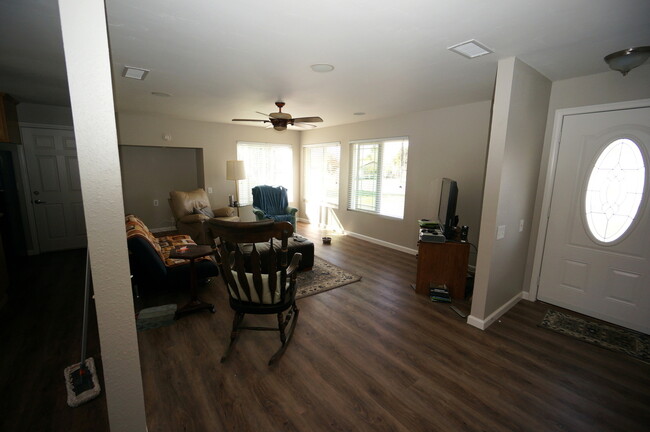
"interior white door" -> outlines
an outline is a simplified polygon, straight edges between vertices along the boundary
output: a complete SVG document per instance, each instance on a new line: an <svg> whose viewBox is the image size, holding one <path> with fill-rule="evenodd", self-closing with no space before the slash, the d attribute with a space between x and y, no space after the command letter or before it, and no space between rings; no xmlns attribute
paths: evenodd
<svg viewBox="0 0 650 432"><path fill-rule="evenodd" d="M648 213L650 136L650 107L564 116L562 127L538 292L539 299L571 310L650 334L650 282L648 278L650 251L650 217ZM613 241L605 240L593 233L586 211L593 207L586 204L587 188L594 165L607 147L620 139L630 140L638 146L644 169L640 177L644 182L642 198L633 221L620 237ZM614 163L607 167L611 171L600 198L608 215L623 211L620 205L623 196L617 193L626 189L624 179L629 177L626 163Z"/></svg>
<svg viewBox="0 0 650 432"><path fill-rule="evenodd" d="M87 247L87 241L80 178L74 132L70 130L25 127L21 129L26 158L39 246L41 252Z"/></svg>

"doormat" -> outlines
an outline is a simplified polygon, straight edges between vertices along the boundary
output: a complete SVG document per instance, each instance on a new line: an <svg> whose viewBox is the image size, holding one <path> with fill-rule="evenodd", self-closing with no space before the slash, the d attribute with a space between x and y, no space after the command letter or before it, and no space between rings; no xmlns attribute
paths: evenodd
<svg viewBox="0 0 650 432"><path fill-rule="evenodd" d="M297 276L297 290L296 299L301 298L317 294L359 281L361 277L348 272L335 265L324 260L314 255L314 264L311 271L299 272Z"/></svg>
<svg viewBox="0 0 650 432"><path fill-rule="evenodd" d="M575 316L549 309L539 326L613 351L627 354L645 362L650 364L650 336L631 330L623 328L586 320Z"/></svg>

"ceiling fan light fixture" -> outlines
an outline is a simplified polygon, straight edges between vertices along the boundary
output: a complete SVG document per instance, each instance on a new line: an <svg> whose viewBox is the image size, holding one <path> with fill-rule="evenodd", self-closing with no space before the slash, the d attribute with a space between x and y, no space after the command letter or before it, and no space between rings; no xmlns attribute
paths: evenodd
<svg viewBox="0 0 650 432"><path fill-rule="evenodd" d="M124 66L122 74L123 77L135 79L140 80L144 80L150 71L146 69L128 66Z"/></svg>
<svg viewBox="0 0 650 432"><path fill-rule="evenodd" d="M642 47L638 47L630 48L609 54L604 59L604 60L612 70L619 71L625 77L629 71L643 64L650 56L650 46L644 46Z"/></svg>
<svg viewBox="0 0 650 432"><path fill-rule="evenodd" d="M273 126L274 130L279 131L283 131L287 129L286 123L285 125L275 125Z"/></svg>
<svg viewBox="0 0 650 432"><path fill-rule="evenodd" d="M477 41L472 39L449 47L447 49L463 56L471 59L492 53L494 51L483 44Z"/></svg>
<svg viewBox="0 0 650 432"><path fill-rule="evenodd" d="M315 72L322 73L330 72L334 70L334 66L329 64L314 64L309 67Z"/></svg>

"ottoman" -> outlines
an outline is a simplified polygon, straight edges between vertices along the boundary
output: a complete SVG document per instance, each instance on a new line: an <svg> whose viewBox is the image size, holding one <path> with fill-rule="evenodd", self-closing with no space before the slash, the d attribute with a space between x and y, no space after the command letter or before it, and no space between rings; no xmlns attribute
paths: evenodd
<svg viewBox="0 0 650 432"><path fill-rule="evenodd" d="M298 267L299 271L312 269L314 261L314 243L304 237L297 237L299 238L290 237L288 240L288 262L290 263L294 254L298 252L302 253L302 258ZM263 243L256 243L256 248L261 256L261 261L262 271L266 272L268 268L268 253L270 245L268 241ZM252 251L252 244L242 246L242 251L247 258ZM274 248L277 250L281 248L281 243L278 239L273 239ZM248 268L248 259L245 260Z"/></svg>

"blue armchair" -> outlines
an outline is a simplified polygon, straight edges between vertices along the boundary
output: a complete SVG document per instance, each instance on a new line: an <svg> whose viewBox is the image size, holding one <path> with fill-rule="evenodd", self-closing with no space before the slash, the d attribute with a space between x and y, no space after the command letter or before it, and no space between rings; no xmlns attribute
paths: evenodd
<svg viewBox="0 0 650 432"><path fill-rule="evenodd" d="M295 229L296 225L296 213L299 209L288 206L287 189L281 186L276 187L265 185L260 186L256 186L252 188L253 202L253 210L257 220L272 219L276 221L289 221Z"/></svg>

